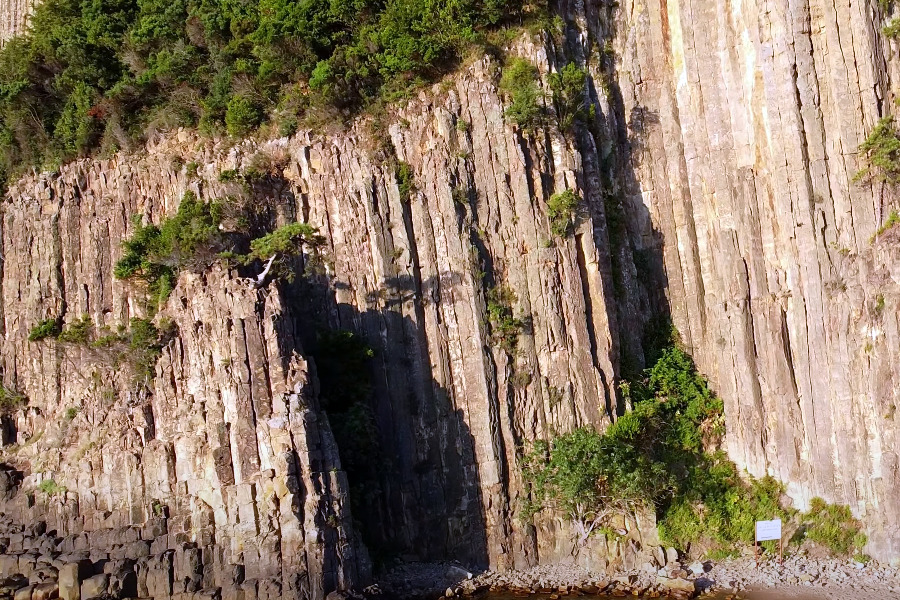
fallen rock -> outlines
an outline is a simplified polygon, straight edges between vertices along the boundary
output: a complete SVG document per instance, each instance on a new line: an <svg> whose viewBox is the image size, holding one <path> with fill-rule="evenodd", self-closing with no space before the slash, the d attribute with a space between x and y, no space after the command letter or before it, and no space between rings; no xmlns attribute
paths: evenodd
<svg viewBox="0 0 900 600"><path fill-rule="evenodd" d="M81 600L90 600L94 598L100 598L107 594L109 583L109 574L101 574L85 579L81 586Z"/></svg>
<svg viewBox="0 0 900 600"><path fill-rule="evenodd" d="M678 578L673 578L658 576L657 579L657 584L671 591L686 592L695 592L695 582Z"/></svg>

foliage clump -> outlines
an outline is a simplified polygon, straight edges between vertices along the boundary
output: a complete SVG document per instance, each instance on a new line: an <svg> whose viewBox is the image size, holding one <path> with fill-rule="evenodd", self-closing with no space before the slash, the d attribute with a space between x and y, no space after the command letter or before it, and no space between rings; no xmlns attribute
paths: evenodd
<svg viewBox="0 0 900 600"><path fill-rule="evenodd" d="M878 229L872 237L872 242L876 238L895 226L900 222L900 215L896 210L892 210L888 217L884 222Z"/></svg>
<svg viewBox="0 0 900 600"><path fill-rule="evenodd" d="M577 213L581 203L581 198L568 188L567 190L552 195L548 202L547 209L550 222L551 232L556 236L561 237L565 237L569 235L576 222Z"/></svg>
<svg viewBox="0 0 900 600"><path fill-rule="evenodd" d="M483 42L491 31L543 9L510 0L416 0L301 2L286 0L252 0L244 3L221 0L92 0L50 0L37 4L25 34L6 43L0 51L0 175L13 176L28 166L49 167L99 149L109 152L134 146L150 131L192 125L204 132L244 136L271 118L282 132L295 130L298 116L321 114L327 118L346 116L374 102L406 93L411 87L435 78L458 62L470 45Z"/></svg>
<svg viewBox="0 0 900 600"><path fill-rule="evenodd" d="M0 384L0 414L5 415L9 415L15 412L27 404L27 397L23 394L15 390L4 385Z"/></svg>
<svg viewBox="0 0 900 600"><path fill-rule="evenodd" d="M897 129L892 116L887 116L880 120L864 142L859 146L859 151L867 164L855 175L854 180L869 178L892 185L900 183L900 133Z"/></svg>
<svg viewBox="0 0 900 600"><path fill-rule="evenodd" d="M487 296L487 311L491 327L491 341L511 355L515 353L520 335L524 328L524 320L514 317L513 305L517 299L512 289L504 285L498 285L489 290Z"/></svg>
<svg viewBox="0 0 900 600"><path fill-rule="evenodd" d="M853 552L860 552L867 542L867 538L862 531L862 524L853 517L848 506L844 505L829 505L822 498L816 497L811 500L810 509L802 518L802 522L807 538L830 550L835 556L848 556Z"/></svg>
<svg viewBox="0 0 900 600"><path fill-rule="evenodd" d="M292 259L299 257L306 259L305 273L313 272L321 266L320 248L325 244L325 239L314 226L307 223L295 222L283 226L250 242L250 252L244 255L228 252L222 253L220 257L245 265L260 261L264 262L265 266L257 278L257 285L262 285L270 275L292 282L295 276L295 271L291 265Z"/></svg>
<svg viewBox="0 0 900 600"><path fill-rule="evenodd" d="M412 194L415 190L415 186L414 173L412 168L408 163L400 161L397 164L395 173L398 187L399 195L402 202L407 203L410 201Z"/></svg>
<svg viewBox="0 0 900 600"><path fill-rule="evenodd" d="M565 132L571 131L578 120L585 121L593 118L593 105L587 106L586 93L587 72L573 63L568 63L559 71L549 75L548 81L552 94L553 101L557 111L560 129Z"/></svg>
<svg viewBox="0 0 900 600"><path fill-rule="evenodd" d="M508 100L509 104L504 113L507 119L527 131L540 127L543 121L543 105L544 95L539 83L539 73L536 67L526 59L514 58L503 69L499 87Z"/></svg>
<svg viewBox="0 0 900 600"><path fill-rule="evenodd" d="M67 488L59 484L53 479L45 479L38 485L38 489L46 495L51 497L64 494L67 492Z"/></svg>
<svg viewBox="0 0 900 600"><path fill-rule="evenodd" d="M59 341L76 344L85 344L89 342L93 326L92 318L88 315L84 315L79 319L74 321L67 327L60 332L57 338Z"/></svg>
<svg viewBox="0 0 900 600"><path fill-rule="evenodd" d="M179 268L205 266L212 262L221 248L222 238L219 228L221 220L221 208L219 204L201 202L193 192L186 192L176 214L164 220L160 226L136 224L135 232L123 243L124 254L115 266L114 275L119 279L144 281L148 287L154 307L164 302L174 288Z"/></svg>
<svg viewBox="0 0 900 600"><path fill-rule="evenodd" d="M585 427L547 441L538 441L522 456L522 470L529 494L522 516L529 518L544 507L563 512L571 518L580 542L584 542L592 533L606 531L611 515L631 518L638 507L655 511L661 541L680 550L718 556L735 554L755 540L755 521L779 518L789 523L798 512L780 505L784 487L770 476L759 479L741 474L722 451L710 451L724 434L722 401L713 394L687 354L673 344L670 336L643 377L622 386L635 407L601 433ZM853 518L847 506L828 505L820 499L814 499L810 511L799 518L807 537L842 557L861 550L866 542L860 522Z"/></svg>
<svg viewBox="0 0 900 600"><path fill-rule="evenodd" d="M28 338L29 341L34 342L40 341L49 338L55 338L60 334L61 328L59 318L49 318L43 320L34 326L29 333Z"/></svg>

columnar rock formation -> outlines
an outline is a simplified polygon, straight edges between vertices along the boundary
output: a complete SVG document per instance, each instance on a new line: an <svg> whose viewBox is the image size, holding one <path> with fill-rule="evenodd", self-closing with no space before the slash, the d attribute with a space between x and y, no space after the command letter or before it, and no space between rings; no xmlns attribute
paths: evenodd
<svg viewBox="0 0 900 600"><path fill-rule="evenodd" d="M900 554L897 404L899 278L895 231L871 238L890 210L891 190L850 181L859 166L855 149L890 103L897 61L880 33L881 14L868 3L673 1L651 5L625 0L618 9L588 3L567 8L575 24L567 44L523 42L513 49L548 71L559 67L565 53L588 64L597 122L565 137L554 126L528 137L504 121L494 59L481 58L400 109L380 133L363 120L347 131L301 133L290 139L232 146L174 133L137 154L77 163L14 184L4 208L2 293L3 381L30 398L16 425L19 442L4 458L27 473L24 490L51 478L66 494L18 495L9 508L25 519L52 505L50 524L61 537L151 522L164 505L170 517L153 553L201 548L216 574L241 564L249 581L275 581L316 598L329 589L364 582L367 566L350 521L345 480L302 344L320 326L358 331L376 350L373 406L383 461L376 494L360 515L373 544L425 559L450 557L501 569L568 557L570 533L547 521L532 530L516 519L521 485L516 454L524 442L583 425L604 426L616 417L620 369L642 366L641 331L652 315L670 311L684 342L725 400L730 456L755 475L774 474L801 506L815 495L850 505L870 527L870 552L883 559ZM308 220L326 237L326 292L313 300L287 285L256 290L222 265L204 274L185 273L160 315L176 325L145 392L102 351L54 342L27 343L28 330L41 319L63 315L69 324L85 314L112 331L144 312L143 291L111 277L134 213L156 222L174 211L185 189L211 200L231 192L218 174L263 160L283 165L278 184L259 192L276 201L280 221ZM566 188L579 191L585 208L572 236L553 236L547 214L547 199ZM523 325L512 352L491 334L487 306L499 288ZM398 184L397 161L410 165L415 185L407 197ZM629 555L612 542L591 554Z"/></svg>
<svg viewBox="0 0 900 600"><path fill-rule="evenodd" d="M879 118L891 113L897 77L896 45L880 34L886 17L875 2L721 2L714 0L669 1L662 3L622 2L617 42L618 74L625 114L630 116L635 184L630 193L632 205L646 207L663 237L671 312L686 345L726 402L727 447L732 459L755 475L770 473L787 484L789 493L803 507L815 495L851 506L870 528L870 551L883 557L900 555L900 441L895 413L900 387L900 363L897 356L898 254L893 233L872 238L895 205L893 190L852 180L861 165L856 150Z"/></svg>

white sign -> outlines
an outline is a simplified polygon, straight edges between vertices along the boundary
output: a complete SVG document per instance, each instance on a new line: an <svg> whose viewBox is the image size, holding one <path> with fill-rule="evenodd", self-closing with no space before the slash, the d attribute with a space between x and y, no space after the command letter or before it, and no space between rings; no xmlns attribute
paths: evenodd
<svg viewBox="0 0 900 600"><path fill-rule="evenodd" d="M782 533L782 523L780 519L774 519L776 520L762 521L757 521L755 530L756 542L774 540L780 540Z"/></svg>

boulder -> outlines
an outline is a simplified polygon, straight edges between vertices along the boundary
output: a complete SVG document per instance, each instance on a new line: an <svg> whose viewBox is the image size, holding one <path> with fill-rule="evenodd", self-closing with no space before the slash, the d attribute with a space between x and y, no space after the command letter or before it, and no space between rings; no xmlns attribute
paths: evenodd
<svg viewBox="0 0 900 600"><path fill-rule="evenodd" d="M110 575L106 574L99 574L85 579L81 586L81 600L90 600L94 598L101 598L108 593Z"/></svg>
<svg viewBox="0 0 900 600"><path fill-rule="evenodd" d="M666 564L670 564L678 562L678 554L676 549L672 547L668 547L665 552L666 558Z"/></svg>
<svg viewBox="0 0 900 600"><path fill-rule="evenodd" d="M32 600L33 591L36 586L32 585L29 585L16 591L14 596L14 600Z"/></svg>
<svg viewBox="0 0 900 600"><path fill-rule="evenodd" d="M693 575L697 576L701 575L705 573L705 566L700 562L698 561L691 564L688 569Z"/></svg>
<svg viewBox="0 0 900 600"><path fill-rule="evenodd" d="M657 585L658 585L672 591L685 592L694 593L696 588L693 581L677 578L673 578L658 576L657 579Z"/></svg>
<svg viewBox="0 0 900 600"><path fill-rule="evenodd" d="M32 595L32 600L52 600L59 597L59 587L57 583L49 582L35 586Z"/></svg>

